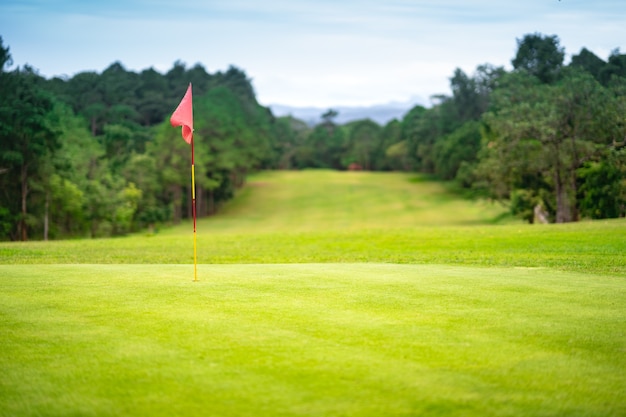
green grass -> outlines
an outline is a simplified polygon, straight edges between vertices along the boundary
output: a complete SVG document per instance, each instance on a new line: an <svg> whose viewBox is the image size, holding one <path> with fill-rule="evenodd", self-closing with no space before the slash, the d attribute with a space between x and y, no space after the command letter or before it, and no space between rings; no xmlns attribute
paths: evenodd
<svg viewBox="0 0 626 417"><path fill-rule="evenodd" d="M96 416L247 415L452 415L502 416L513 415L565 415L616 416L625 414L626 365L623 279L611 277L545 270L456 267L429 265L350 264L295 264L287 265L200 265L203 280L194 284L189 281L189 265L112 265L0 266L2 281L0 309L2 320L0 403L1 415L92 415Z"/></svg>
<svg viewBox="0 0 626 417"><path fill-rule="evenodd" d="M414 415L507 416L626 416L626 223L623 219L564 225L526 225L506 216L499 205L459 200L438 184L399 174L311 172L263 173L252 178L249 186L217 216L198 223L199 282L193 282L191 224L161 230L157 235L138 234L124 238L51 242L0 243L0 416L251 416L403 416Z"/></svg>
<svg viewBox="0 0 626 417"><path fill-rule="evenodd" d="M426 226L491 224L502 220L505 210L502 206L478 201L472 202L458 198L438 182L426 181L423 177L412 174L356 172L338 172L322 170L266 172L252 177L247 188L233 201L229 203L217 222L210 223L210 231L244 230L255 233L263 231L273 232L277 229L286 229L290 231L343 230L384 229Z"/></svg>

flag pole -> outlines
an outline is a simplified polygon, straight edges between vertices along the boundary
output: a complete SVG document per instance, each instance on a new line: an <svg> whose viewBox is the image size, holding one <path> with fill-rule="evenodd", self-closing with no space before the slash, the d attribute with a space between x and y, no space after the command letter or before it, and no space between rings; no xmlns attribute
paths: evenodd
<svg viewBox="0 0 626 417"><path fill-rule="evenodd" d="M170 118L171 125L175 127L182 126L182 136L185 141L191 145L191 172L192 202L193 230L194 267L194 282L198 281L197 276L197 255L196 232L196 211L195 188L195 163L194 159L193 122L193 112L192 85L190 83L184 96L174 112Z"/></svg>
<svg viewBox="0 0 626 417"><path fill-rule="evenodd" d="M193 239L194 261L194 282L197 282L197 259L196 228L196 210L195 187L195 180L194 147L194 141L192 136L191 143L191 167L192 189L192 205L193 227Z"/></svg>

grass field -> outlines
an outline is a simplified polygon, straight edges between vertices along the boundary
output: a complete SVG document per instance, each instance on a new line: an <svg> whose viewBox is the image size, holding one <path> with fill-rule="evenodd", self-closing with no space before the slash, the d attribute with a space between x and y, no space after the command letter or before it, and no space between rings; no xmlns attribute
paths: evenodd
<svg viewBox="0 0 626 417"><path fill-rule="evenodd" d="M199 282L193 282L191 224L161 230L157 235L138 234L124 238L0 244L0 416L176 416L398 416L421 415L503 416L626 416L626 223L623 219L564 225L526 225L508 217L499 205L461 200L448 193L442 185L408 175L311 171L256 174L246 189L217 216L198 223Z"/></svg>

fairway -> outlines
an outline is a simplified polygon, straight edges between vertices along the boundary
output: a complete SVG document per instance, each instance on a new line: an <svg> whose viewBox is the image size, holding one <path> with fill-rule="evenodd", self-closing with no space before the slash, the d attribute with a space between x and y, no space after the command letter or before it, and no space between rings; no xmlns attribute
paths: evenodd
<svg viewBox="0 0 626 417"><path fill-rule="evenodd" d="M175 416L449 416L622 416L626 414L626 226L624 219L561 225L526 225L507 216L504 208L496 204L458 199L439 184L412 175L309 171L260 173L219 215L198 223L198 282L193 282L192 234L189 223L160 230L155 236L142 233L122 238L50 242L0 243L0 416Z"/></svg>

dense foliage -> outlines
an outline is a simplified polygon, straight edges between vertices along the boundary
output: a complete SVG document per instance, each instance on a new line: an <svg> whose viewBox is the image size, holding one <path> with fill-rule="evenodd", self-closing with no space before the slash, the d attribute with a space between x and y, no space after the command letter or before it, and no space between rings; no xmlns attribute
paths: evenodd
<svg viewBox="0 0 626 417"><path fill-rule="evenodd" d="M400 121L395 120L380 128L367 119L338 126L332 123L333 112L323 114L323 121L301 140L294 139L303 136L301 125L292 129L291 144L300 143L282 165L298 167L329 167L345 169L410 170L430 174L439 179L452 180L473 194L496 199L509 204L512 212L531 222L537 220L567 222L584 218L612 218L626 216L626 56L615 49L606 62L584 48L564 66L565 52L556 36L529 34L518 40L518 50L512 61L513 71L487 64L480 65L471 77L458 68L450 79L451 96L442 95L432 96L432 107L415 106Z"/></svg>
<svg viewBox="0 0 626 417"><path fill-rule="evenodd" d="M198 216L213 214L244 183L247 173L256 169L291 169L316 168L417 171L455 182L476 194L507 201L513 212L532 222L538 215L560 223L586 218L626 216L626 56L615 50L606 62L584 48L566 65L558 37L532 34L519 39L512 72L487 64L479 66L471 76L457 68L450 79L451 95L433 96L431 107L415 106L402 118L381 126L370 120L358 120L339 126L334 120L338 114L332 109L322 115L320 123L312 126L291 117L275 118L268 108L259 105L247 74L235 67L210 75L200 64L189 68L177 61L164 75L151 68L135 74L116 62L101 73L83 71L70 78L45 79L28 66L11 70L11 55L0 39L0 240L117 235L167 222L177 222L190 216L190 149L167 121L190 81L194 90L196 186Z"/></svg>
<svg viewBox="0 0 626 417"><path fill-rule="evenodd" d="M235 188L243 184L247 172L262 167L273 167L279 160L279 148L274 142L279 128L269 110L257 103L250 81L242 71L232 66L225 72L209 74L199 65L189 68L178 61L165 75L148 68L138 74L127 70L119 63L114 63L100 74L93 72L82 72L68 79L55 78L46 80L29 67L6 71L11 63L9 48L2 45L0 40L1 62L0 89L0 239L26 240L30 237L47 239L56 237L117 235L171 221L178 222L190 214L190 147L180 138L180 130L169 126L169 116L180 100L190 81L194 89L196 190L198 216L214 213L220 203L232 198Z"/></svg>

